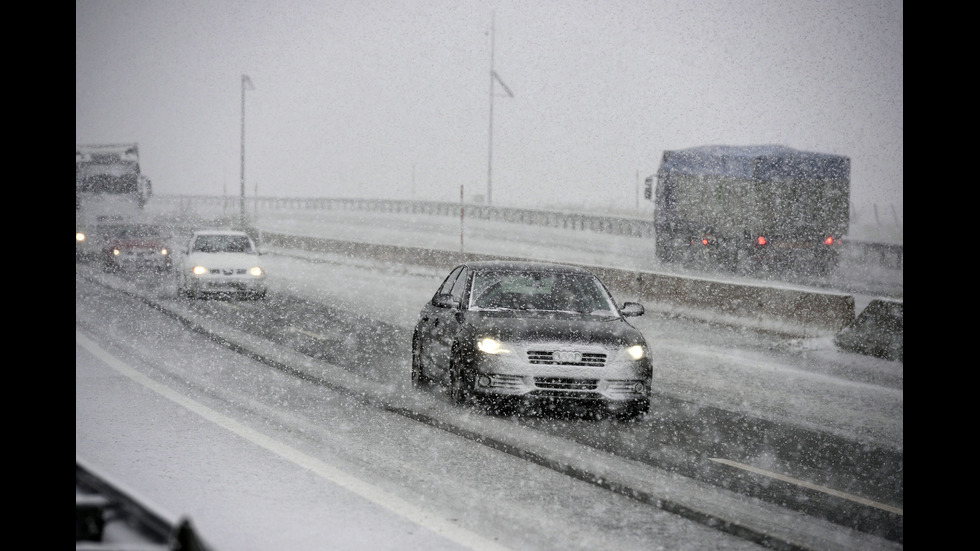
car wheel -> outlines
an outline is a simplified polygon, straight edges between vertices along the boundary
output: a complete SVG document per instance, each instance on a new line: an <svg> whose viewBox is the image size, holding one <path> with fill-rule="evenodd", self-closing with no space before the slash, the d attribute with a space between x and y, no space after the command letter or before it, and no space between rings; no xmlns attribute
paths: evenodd
<svg viewBox="0 0 980 551"><path fill-rule="evenodd" d="M649 401L644 403L631 405L617 414L618 420L626 422L631 421L649 413L650 407Z"/></svg>
<svg viewBox="0 0 980 551"><path fill-rule="evenodd" d="M450 366L450 395L452 403L457 406L466 405L469 401L469 394L466 388L465 375L463 372L463 362L458 353L454 351Z"/></svg>
<svg viewBox="0 0 980 551"><path fill-rule="evenodd" d="M195 297L193 293L189 288L184 287L178 283L177 288L177 293L178 297L183 297L187 299L191 299Z"/></svg>
<svg viewBox="0 0 980 551"><path fill-rule="evenodd" d="M412 386L415 388L421 388L427 386L430 382L423 372L421 364L421 348L418 337L417 335L413 336L412 355L412 369L411 376Z"/></svg>

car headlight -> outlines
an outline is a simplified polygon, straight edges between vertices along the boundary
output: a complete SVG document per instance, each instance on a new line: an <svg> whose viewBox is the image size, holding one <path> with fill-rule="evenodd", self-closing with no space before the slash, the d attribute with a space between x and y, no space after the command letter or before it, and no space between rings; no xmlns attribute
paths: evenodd
<svg viewBox="0 0 980 551"><path fill-rule="evenodd" d="M493 354L510 353L509 349L505 348L501 342L495 339L488 337L478 340L477 345L478 349L484 353Z"/></svg>
<svg viewBox="0 0 980 551"><path fill-rule="evenodd" d="M118 249L113 249L112 252L113 255L116 256L120 255L120 250Z"/></svg>
<svg viewBox="0 0 980 551"><path fill-rule="evenodd" d="M167 249L165 248L164 248L160 250L161 255L168 255L169 253Z"/></svg>
<svg viewBox="0 0 980 551"><path fill-rule="evenodd" d="M249 269L249 274L257 277L263 275L263 271L261 267L256 266Z"/></svg>
<svg viewBox="0 0 980 551"><path fill-rule="evenodd" d="M76 242L84 242L86 238L85 234L81 232L77 232L76 235Z"/></svg>
<svg viewBox="0 0 980 551"><path fill-rule="evenodd" d="M207 268L203 266L197 265L192 268L191 271L194 275L203 275L208 273L208 269Z"/></svg>
<svg viewBox="0 0 980 551"><path fill-rule="evenodd" d="M635 345L630 347L626 350L628 355L634 360L639 360L643 358L646 354L645 347L641 345Z"/></svg>

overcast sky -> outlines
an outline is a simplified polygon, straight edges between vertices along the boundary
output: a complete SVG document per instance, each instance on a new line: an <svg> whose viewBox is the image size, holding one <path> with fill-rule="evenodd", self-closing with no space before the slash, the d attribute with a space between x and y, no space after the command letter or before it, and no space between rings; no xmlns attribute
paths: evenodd
<svg viewBox="0 0 980 551"><path fill-rule="evenodd" d="M490 183L493 204L508 206L571 205L634 208L641 179L656 172L663 151L712 144L739 145L776 144L852 158L852 200L859 208L874 203L903 208L903 3L899 0L556 0L542 1L350 0L76 0L76 143L139 142L145 172L159 194L239 195L241 182L242 74L255 86L245 92L245 178L247 195L359 197L458 201L462 185L468 201L486 195ZM491 153L491 51L495 70L506 87L494 85Z"/></svg>

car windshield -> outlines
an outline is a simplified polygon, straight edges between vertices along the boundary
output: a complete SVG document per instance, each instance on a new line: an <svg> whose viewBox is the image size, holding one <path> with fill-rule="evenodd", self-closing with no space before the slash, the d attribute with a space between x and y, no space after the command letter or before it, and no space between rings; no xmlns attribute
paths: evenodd
<svg viewBox="0 0 980 551"><path fill-rule="evenodd" d="M550 272L501 271L499 272L478 272L474 274L469 306L474 309L489 310L530 310L587 313L595 315L616 315L615 307L608 294L595 277L585 274Z"/></svg>
<svg viewBox="0 0 980 551"><path fill-rule="evenodd" d="M162 237L162 233L158 227L150 225L115 225L106 227L104 232L109 238L120 239L142 239Z"/></svg>
<svg viewBox="0 0 980 551"><path fill-rule="evenodd" d="M204 252L208 253L221 252L244 253L252 253L252 245L246 236L230 235L215 235L199 235L195 240L192 250L194 252Z"/></svg>

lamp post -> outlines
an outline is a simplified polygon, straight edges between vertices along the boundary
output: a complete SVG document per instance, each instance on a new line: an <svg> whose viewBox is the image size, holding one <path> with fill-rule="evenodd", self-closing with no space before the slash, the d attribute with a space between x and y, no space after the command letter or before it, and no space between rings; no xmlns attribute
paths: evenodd
<svg viewBox="0 0 980 551"><path fill-rule="evenodd" d="M492 206L492 160L493 138L493 112L495 89L495 81L501 85L509 97L514 98L513 94L496 73L494 67L494 53L495 25L494 21L495 17L492 14L491 33L490 31L491 47L490 88L489 95L489 129L488 162L487 204Z"/></svg>
<svg viewBox="0 0 980 551"><path fill-rule="evenodd" d="M240 186L240 225L244 229L246 222L245 193L245 93L246 89L255 89L249 77L243 74L241 77L241 131Z"/></svg>

